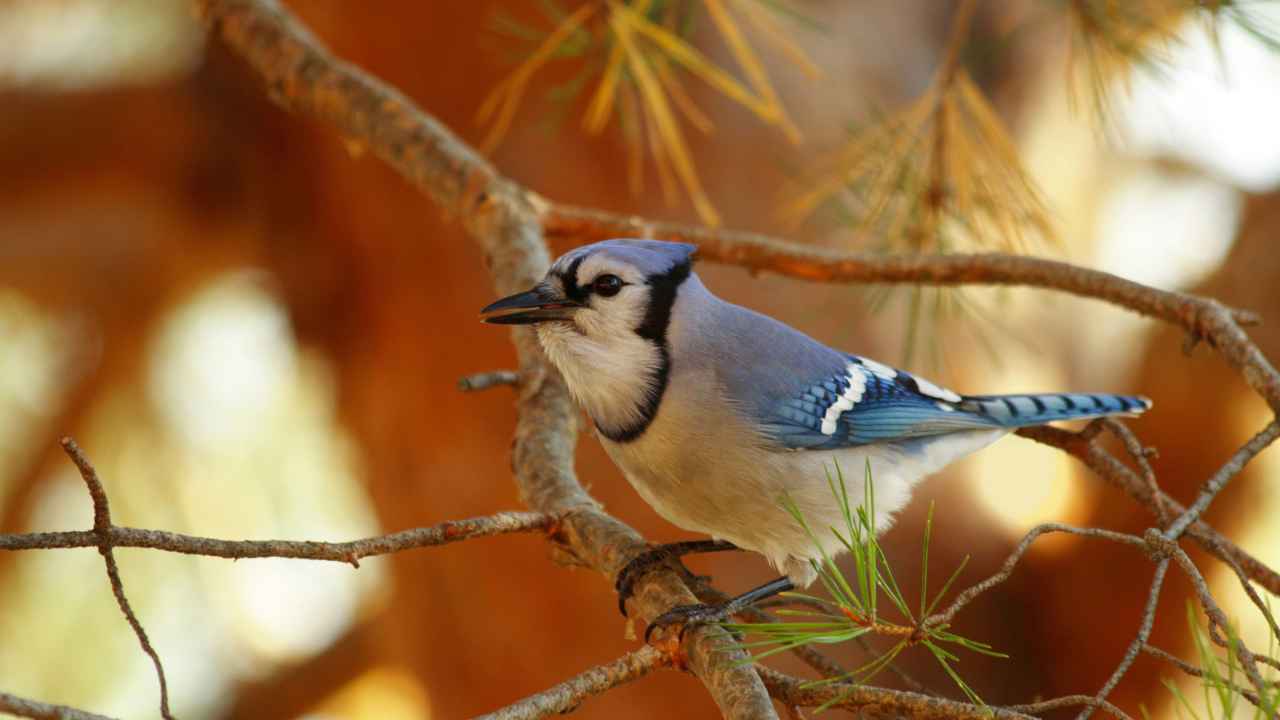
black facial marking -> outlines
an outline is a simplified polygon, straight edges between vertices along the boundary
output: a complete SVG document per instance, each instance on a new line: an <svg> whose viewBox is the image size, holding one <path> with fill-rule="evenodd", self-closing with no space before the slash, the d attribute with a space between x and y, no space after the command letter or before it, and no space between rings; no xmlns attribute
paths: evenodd
<svg viewBox="0 0 1280 720"><path fill-rule="evenodd" d="M653 343L659 351L660 361L656 369L638 421L630 426L614 429L597 428L602 435L612 441L620 443L630 442L640 437L652 422L657 413L669 381L670 365L670 353L666 336L672 309L676 299L679 287L691 274L691 262L685 261L674 266L665 273L648 278L647 283L650 288L649 304L644 319L634 332Z"/></svg>
<svg viewBox="0 0 1280 720"><path fill-rule="evenodd" d="M559 274L564 287L565 296L572 301L581 303L585 301L590 289L581 287L578 282L577 273L579 267L586 257L585 254L580 254L570 262L569 266L564 271Z"/></svg>
<svg viewBox="0 0 1280 720"><path fill-rule="evenodd" d="M650 277L647 282L651 289L648 308L644 319L636 331L640 336L666 347L666 333L670 320L671 311L674 304L679 286L688 278L691 271L691 263L685 262L673 267L663 274Z"/></svg>

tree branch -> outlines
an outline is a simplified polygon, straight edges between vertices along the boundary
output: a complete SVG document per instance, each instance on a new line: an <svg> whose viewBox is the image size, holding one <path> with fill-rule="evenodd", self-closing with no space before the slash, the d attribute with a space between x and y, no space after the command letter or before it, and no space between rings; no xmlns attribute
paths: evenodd
<svg viewBox="0 0 1280 720"><path fill-rule="evenodd" d="M1157 514L1161 505L1171 514L1180 515L1187 509L1162 491L1158 496L1153 494L1153 487L1096 442L1096 432L1092 424L1081 432L1073 432L1052 426L1042 426L1018 429L1017 434L1040 443L1061 449L1079 460L1104 480L1126 493L1139 504ZM1230 565L1240 568L1247 576L1275 595L1280 595L1280 574L1226 538L1202 521L1196 521L1185 531L1207 551Z"/></svg>
<svg viewBox="0 0 1280 720"><path fill-rule="evenodd" d="M1254 457L1272 443L1280 434L1280 423L1274 420L1242 447L1212 476L1207 480L1200 494L1194 503L1177 518L1167 531L1168 536L1176 539L1193 523L1197 521L1223 487Z"/></svg>
<svg viewBox="0 0 1280 720"><path fill-rule="evenodd" d="M907 716L921 720L946 719L988 720L993 717L1029 720L1029 715L998 708L984 707L919 693L886 689L850 683L831 683L814 686L805 681L762 666L758 671L771 695L783 703L797 707L809 707L833 703L829 706L858 711L859 717L876 718L899 718Z"/></svg>
<svg viewBox="0 0 1280 720"><path fill-rule="evenodd" d="M1280 375L1239 326L1260 322L1256 314L1227 307L1212 299L1152 288L1108 273L1049 259L992 253L982 254L890 255L862 252L845 252L818 247L803 246L761 234L664 222L541 201L538 206L546 237L586 242L614 237L651 237L695 243L702 259L744 267L754 272L770 272L811 281L853 283L948 285L976 284L1039 287L1104 301L1181 327L1194 338L1208 340L1275 412L1280 413Z"/></svg>
<svg viewBox="0 0 1280 720"><path fill-rule="evenodd" d="M394 89L334 56L274 0L197 0L205 22L261 76L272 98L286 109L333 124L346 137L368 147L434 201L444 213L457 217L486 255L488 268L498 294L509 294L533 286L551 263L535 206L540 199L504 177L440 123ZM564 516L557 535L572 560L611 576L646 546L637 532L603 512L577 481L572 468L577 416L562 380L541 353L533 331L521 327L512 331L521 379L513 464L522 499L535 510ZM685 634L689 668L703 682L724 715L731 718L777 718L765 689L741 651L729 652L720 647L729 637L721 628L705 626ZM650 572L636 588L637 610L648 620L676 606L696 601L674 572Z"/></svg>
<svg viewBox="0 0 1280 720"><path fill-rule="evenodd" d="M62 447L77 467L92 499L94 514L94 528L91 534L95 537L98 550L103 557L110 584L118 605L138 640L143 651L151 660L158 680L160 696L160 714L166 720L172 720L169 705L167 682L163 665L127 598L109 537L112 526L108 498L95 469L76 443L70 437L61 439Z"/></svg>
<svg viewBox="0 0 1280 720"><path fill-rule="evenodd" d="M1158 561L1154 575L1151 582L1138 633L1127 649L1122 659L1104 685L1093 697L1098 703L1102 703L1125 676L1143 647L1147 645L1153 627L1160 596L1169 564L1169 558L1164 558ZM1091 705L1082 710L1078 720L1087 720L1097 706Z"/></svg>
<svg viewBox="0 0 1280 720"><path fill-rule="evenodd" d="M466 392L480 391L500 386L516 386L518 382L518 374L512 371L502 370L476 374L461 378L458 383L459 389Z"/></svg>
<svg viewBox="0 0 1280 720"><path fill-rule="evenodd" d="M644 676L655 670L670 664L670 657L650 646L645 646L606 664L592 668L560 684L492 713L480 716L476 720L533 720L553 715L571 712L587 699Z"/></svg>
<svg viewBox="0 0 1280 720"><path fill-rule="evenodd" d="M1082 528L1059 523L1046 523L1035 526L1027 532L1011 554L1007 557L1000 570L991 576L959 593L949 606L944 610L926 618L922 622L925 626L934 627L950 625L958 612L980 595L1007 580L1013 573L1017 564L1036 539L1045 534L1062 533L1109 540L1141 548L1147 543L1141 538L1134 535L1095 528Z"/></svg>
<svg viewBox="0 0 1280 720"><path fill-rule="evenodd" d="M103 531L43 532L0 536L0 550L20 550L98 547L104 537L109 547L144 548L183 554L234 559L267 558L283 558L341 562L358 567L359 559L414 549L443 545L474 538L523 532L547 531L555 525L556 517L542 513L519 512L502 512L494 515L446 522L435 526L423 527L348 542L328 542L281 540L225 540L157 530L112 526Z"/></svg>
<svg viewBox="0 0 1280 720"><path fill-rule="evenodd" d="M286 108L333 124L348 138L371 149L430 197L446 213L456 216L485 253L496 290L503 294L525 289L539 280L550 262L544 236L591 240L617 236L661 237L695 242L706 259L808 279L835 282L1022 285L1047 288L1106 301L1173 324L1214 346L1275 411L1280 411L1280 376L1240 327L1257 318L1209 299L1157 290L1105 273L1050 260L1004 255L888 256L807 248L760 235L663 223L553 204L508 180L448 130L393 89L333 56L274 0L196 0L207 23L261 75L273 99ZM513 330L520 380L513 467L522 498L534 511L557 518L553 533L566 559L611 575L645 547L638 533L603 512L577 481L572 467L577 417L562 380L539 350L534 333L524 328ZM760 676L740 663L745 653L722 648L729 636L717 627L700 627L687 634L688 663L728 718L776 718ZM1189 512L1166 499L1149 477L1145 481L1094 445L1091 438L1067 440L1085 462L1098 467L1163 519L1168 511L1184 513L1182 525L1196 538L1276 593L1280 580L1274 573L1195 519L1226 480L1205 486L1207 499ZM775 695L794 707L839 697L840 706L867 709L895 708L919 717L986 716L986 709L927 696L857 687L808 688L774 672L761 669ZM74 543L97 547L103 553L118 601L161 676L163 714L168 715L163 670L125 598L111 551L142 531L111 526L105 497L90 468L81 466L96 506L94 531L82 534L53 533L18 537L23 542ZM694 598L673 571L649 573L636 589L636 608L648 619ZM1157 567L1164 569L1171 554L1197 586L1213 629L1224 622L1193 564L1168 536L1155 533L1171 545ZM617 663L644 656L683 661L676 647L665 654L646 647ZM227 542L167 535L155 543ZM286 552L311 552L315 543L287 544ZM1113 709L1097 697L1076 703ZM1254 667L1246 648L1240 647L1247 669ZM1094 530L1111 539L1136 537ZM1022 717L1005 709L997 715Z"/></svg>
<svg viewBox="0 0 1280 720"><path fill-rule="evenodd" d="M67 706L39 702L0 692L0 711L24 718L30 718L34 720L114 720L110 717L87 712Z"/></svg>

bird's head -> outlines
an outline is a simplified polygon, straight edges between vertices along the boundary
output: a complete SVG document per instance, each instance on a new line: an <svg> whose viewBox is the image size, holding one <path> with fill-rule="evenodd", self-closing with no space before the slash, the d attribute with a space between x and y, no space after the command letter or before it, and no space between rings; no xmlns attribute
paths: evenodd
<svg viewBox="0 0 1280 720"><path fill-rule="evenodd" d="M554 325L559 331L570 330L601 343L615 336L619 341L635 336L660 343L664 335L677 288L688 277L695 245L649 240L609 240L573 249L556 260L542 281L529 290L494 302L481 311L482 320L489 323Z"/></svg>
<svg viewBox="0 0 1280 720"><path fill-rule="evenodd" d="M572 393L589 413L604 436L619 441L637 438L654 416L666 386L671 360L667 337L679 288L690 276L694 245L647 240L610 240L574 249L556 260L543 280L530 290L497 301L480 311L484 322L503 324L536 324L538 336L551 361L560 369Z"/></svg>

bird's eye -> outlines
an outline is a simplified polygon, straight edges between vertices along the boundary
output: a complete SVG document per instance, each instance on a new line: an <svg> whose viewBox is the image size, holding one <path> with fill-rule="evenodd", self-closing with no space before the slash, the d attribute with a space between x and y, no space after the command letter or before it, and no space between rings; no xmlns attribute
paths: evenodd
<svg viewBox="0 0 1280 720"><path fill-rule="evenodd" d="M593 281L592 286L593 291L597 294L604 297L611 297L617 294L625 283L616 275L606 274L598 277Z"/></svg>

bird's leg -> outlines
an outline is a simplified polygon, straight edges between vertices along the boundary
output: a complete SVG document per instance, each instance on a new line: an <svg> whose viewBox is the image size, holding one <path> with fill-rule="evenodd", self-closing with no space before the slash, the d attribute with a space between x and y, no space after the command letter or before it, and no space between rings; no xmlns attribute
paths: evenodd
<svg viewBox="0 0 1280 720"><path fill-rule="evenodd" d="M661 544L636 555L618 574L614 585L619 597L619 609L623 616L627 616L626 603L632 596L635 582L647 572L657 566L666 564L671 560L690 554L709 553L741 549L731 543L721 540L698 540Z"/></svg>
<svg viewBox="0 0 1280 720"><path fill-rule="evenodd" d="M788 577L784 576L732 598L719 605L709 605L703 604L679 606L654 619L647 627L645 633L645 642L649 641L650 636L655 629L677 625L681 625L680 635L681 639L690 626L702 623L723 621L740 610L758 601L796 588Z"/></svg>

